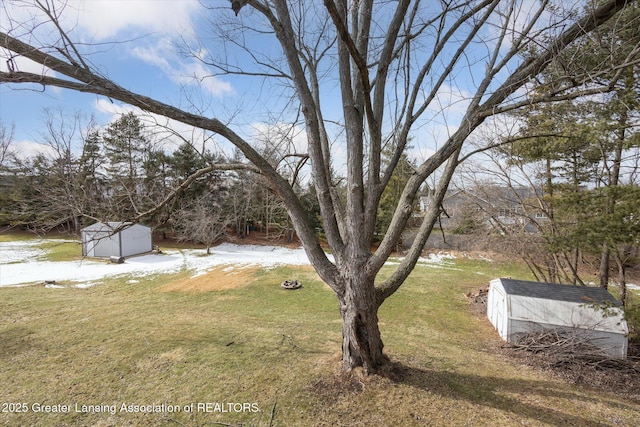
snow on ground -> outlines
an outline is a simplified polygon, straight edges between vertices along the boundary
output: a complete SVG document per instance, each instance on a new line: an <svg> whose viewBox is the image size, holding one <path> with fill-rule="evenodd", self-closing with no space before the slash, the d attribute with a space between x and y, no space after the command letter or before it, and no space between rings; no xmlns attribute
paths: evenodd
<svg viewBox="0 0 640 427"><path fill-rule="evenodd" d="M203 274L217 266L227 265L231 268L240 268L253 265L268 267L279 265L310 265L303 248L291 249L273 246L243 245L224 243L213 248L209 257L202 250L169 250L159 255L151 254L127 258L124 264L109 263L108 260L88 258L76 261L54 262L41 260L47 252L40 247L51 239L30 241L0 242L0 286L17 286L48 281L55 281L59 283L72 282L78 287L86 287L94 285L104 278L126 274L132 276L128 283L136 283L139 278L152 274L175 273L185 269L195 276ZM445 253L437 253L425 258L420 258L419 263L435 266L452 265L453 256ZM398 264L399 260L391 259L388 264Z"/></svg>
<svg viewBox="0 0 640 427"><path fill-rule="evenodd" d="M439 252L437 253L430 253L427 258L421 257L418 261L419 263L434 264L453 264L451 260L457 258L452 254L444 252Z"/></svg>
<svg viewBox="0 0 640 427"><path fill-rule="evenodd" d="M136 277L162 273L174 273L186 269L198 276L219 265L231 264L235 266L250 265L272 266L289 264L296 265L309 265L308 258L302 249L292 249L270 246L223 244L212 249L212 254L207 257L203 250L170 250L160 255L152 254L127 258L125 263L121 264L110 263L106 260L92 259L85 259L77 261L55 262L38 260L46 253L40 247L44 241L40 240L31 242L0 242L0 286L12 286L49 281L77 283L79 287L89 286L106 277L126 274Z"/></svg>
<svg viewBox="0 0 640 427"><path fill-rule="evenodd" d="M461 269L454 267L455 264L453 260L457 258L453 254L441 251L437 253L431 253L424 257L420 257L417 262L418 266L419 265L427 266L433 268L440 268L450 270L456 270L461 271ZM402 260L401 258L389 258L385 265L399 265Z"/></svg>
<svg viewBox="0 0 640 427"><path fill-rule="evenodd" d="M39 240L31 240L29 241L0 242L0 265L12 263L28 261L30 259L38 258L45 255L46 251L38 247L43 242Z"/></svg>
<svg viewBox="0 0 640 427"><path fill-rule="evenodd" d="M207 256L203 250L169 250L159 255L151 254L127 258L124 264L109 263L108 260L88 258L78 261L54 262L41 260L47 253L42 247L45 242L60 242L60 240L44 240L0 242L0 286L17 286L48 281L55 281L59 283L72 282L78 287L89 287L108 277L127 275L131 277L128 283L138 283L139 279L148 275L179 272L184 269L191 272L194 277L205 273L218 266L227 265L226 270L257 265L268 268L278 265L311 265L302 248L294 249L272 246L224 244L212 248L211 255ZM444 251L419 258L418 264L432 267L453 269L455 256ZM640 292L640 284L627 284L628 289ZM392 258L387 262L391 265L397 265L401 260ZM59 286L49 283L48 287L54 288Z"/></svg>

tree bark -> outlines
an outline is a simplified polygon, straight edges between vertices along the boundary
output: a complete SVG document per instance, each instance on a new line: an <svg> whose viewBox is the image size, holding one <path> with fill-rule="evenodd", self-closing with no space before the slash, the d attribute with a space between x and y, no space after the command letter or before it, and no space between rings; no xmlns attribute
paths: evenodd
<svg viewBox="0 0 640 427"><path fill-rule="evenodd" d="M618 252L615 257L616 263L618 267L618 278L620 290L620 301L623 308L625 307L627 290L626 283L626 269L625 262L622 258Z"/></svg>
<svg viewBox="0 0 640 427"><path fill-rule="evenodd" d="M345 280L345 292L339 296L340 310L342 318L342 331L343 335L342 348L342 371L347 372L360 366L368 374L378 372L381 367L385 365L388 360L383 354L383 344L378 324L378 306L375 296L375 290L372 280L364 278L360 275L355 274Z"/></svg>
<svg viewBox="0 0 640 427"><path fill-rule="evenodd" d="M603 245L603 251L601 255L599 277L600 275L600 287L607 289L609 280L610 258L610 250L606 242Z"/></svg>
<svg viewBox="0 0 640 427"><path fill-rule="evenodd" d="M610 174L608 186L613 187L618 186L620 177L620 170L622 162L622 155L626 138L626 130L628 126L628 116L627 111L623 109L618 120L619 130L618 129L614 153L613 166ZM603 252L601 256L600 273L600 286L606 289L608 289L610 261L610 249L606 241L603 244ZM615 209L615 199L609 198L607 209L607 214L613 213Z"/></svg>

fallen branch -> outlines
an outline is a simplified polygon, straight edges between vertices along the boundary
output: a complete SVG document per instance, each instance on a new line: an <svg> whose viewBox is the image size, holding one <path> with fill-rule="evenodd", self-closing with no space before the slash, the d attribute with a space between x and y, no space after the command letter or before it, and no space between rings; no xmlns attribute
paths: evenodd
<svg viewBox="0 0 640 427"><path fill-rule="evenodd" d="M272 407L269 422L269 427L270 427L273 425L273 421L275 416L275 412L277 403L277 395L276 398Z"/></svg>
<svg viewBox="0 0 640 427"><path fill-rule="evenodd" d="M629 374L640 374L640 358L634 357L628 357L624 359L616 358L609 355L602 349L593 344L594 338L586 334L574 333L557 330L546 330L522 335L517 341L508 344L507 347L520 351L524 351L534 354L540 354L547 360L548 368L569 367L588 367L600 370L613 370Z"/></svg>

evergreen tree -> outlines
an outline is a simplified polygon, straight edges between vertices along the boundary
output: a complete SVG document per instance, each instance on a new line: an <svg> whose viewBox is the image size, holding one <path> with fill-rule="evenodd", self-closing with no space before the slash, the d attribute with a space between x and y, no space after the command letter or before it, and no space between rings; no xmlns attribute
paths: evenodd
<svg viewBox="0 0 640 427"><path fill-rule="evenodd" d="M90 217L97 218L105 216L108 211L106 207L107 203L105 199L106 189L104 164L105 160L102 150L102 139L98 129L93 129L86 135L79 160L78 179L82 186L84 196L81 211L86 215Z"/></svg>
<svg viewBox="0 0 640 427"><path fill-rule="evenodd" d="M585 219L585 213L604 220L617 217L616 210L624 206L612 195L619 195L614 188L623 184L625 155L637 158L640 140L637 123L640 118L640 67L637 63L623 66L640 43L640 8L630 6L615 21L606 24L561 54L539 81L538 91L543 92L556 89L553 85L571 85L581 78L594 79L611 87L611 92L581 102L573 101L552 104L525 109L520 115L525 123L520 133L528 138L514 145L511 152L520 161L543 162L542 184L546 194L546 209L551 220L547 232L552 253L574 252L573 275L577 281L578 251L600 255L600 285L606 288L609 282L610 254L614 254L619 273L623 261L615 255L622 253L619 247L627 238L626 234L610 234L617 228L606 227L589 232L583 227L593 222ZM605 209L590 210L596 198ZM603 188L594 199L588 189ZM603 64L615 65L607 72L601 72ZM600 242L594 242L594 236L599 236ZM627 184L638 185L629 180ZM633 170L627 177L633 177Z"/></svg>
<svg viewBox="0 0 640 427"><path fill-rule="evenodd" d="M106 160L106 170L109 175L109 194L112 198L114 210L113 214L125 218L131 215L142 201L141 188L141 180L144 176L143 166L145 155L150 150L150 141L138 117L131 112L122 115L119 119L109 124L102 137Z"/></svg>
<svg viewBox="0 0 640 427"><path fill-rule="evenodd" d="M382 236L386 233L396 208L401 198L403 190L412 174L415 170L415 164L409 158L406 153L402 153L397 165L386 187L382 193L378 209L378 215L376 221L376 234ZM383 165L388 164L395 149L393 146L383 151Z"/></svg>

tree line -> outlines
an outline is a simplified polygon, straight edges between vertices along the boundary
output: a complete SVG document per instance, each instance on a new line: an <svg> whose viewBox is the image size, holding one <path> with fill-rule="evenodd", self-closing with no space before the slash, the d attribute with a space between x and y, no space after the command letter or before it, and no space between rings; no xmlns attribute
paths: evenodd
<svg viewBox="0 0 640 427"><path fill-rule="evenodd" d="M70 120L61 112L49 112L40 142L47 149L37 154L26 157L11 152L11 129L3 126L3 146L8 147L1 167L0 226L21 228L38 232L57 230L78 234L81 228L97 221L116 221L131 220L140 216L140 221L154 228L157 232L210 246L225 234L233 233L241 236L258 227L275 237L291 226L284 206L259 175L251 170L224 170L233 160L184 140L173 152L164 148L152 129L133 113L126 113L103 128L91 124L84 130L80 129L79 114ZM304 201L310 217L318 217L317 202L308 183L297 186L296 190ZM201 171L196 179L189 178Z"/></svg>
<svg viewBox="0 0 640 427"><path fill-rule="evenodd" d="M243 237L255 230L263 232L267 238L292 240L295 235L284 204L253 168L238 168L238 161L231 156L213 152L203 144L198 148L193 141L184 140L172 151L166 148L156 129L132 112L125 113L102 129L93 122L81 130L81 116L78 112L70 119L61 111L47 111L44 131L39 140L43 150L31 156L21 155L11 148L13 129L0 123L0 138L3 142L4 154L0 169L0 184L3 189L0 199L0 226L43 233L53 230L76 234L84 227L98 221L122 221L135 220L152 227L156 233L185 241L205 244L208 251L217 240L230 235ZM384 234L390 222L393 209L414 166L407 156L403 156L401 163L382 199L376 229L379 234ZM294 184L297 193L318 234L323 234L319 206L313 183L298 179ZM263 154L276 165L285 154L278 151L277 144L266 141Z"/></svg>

